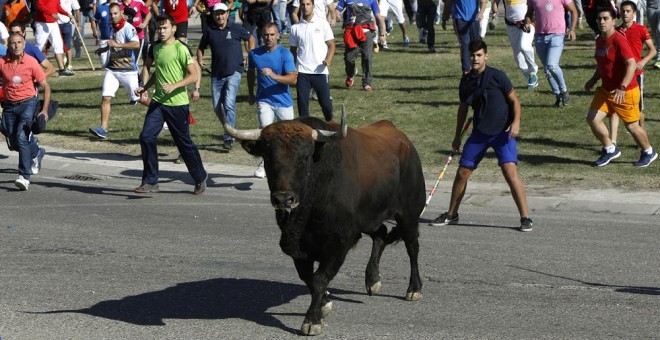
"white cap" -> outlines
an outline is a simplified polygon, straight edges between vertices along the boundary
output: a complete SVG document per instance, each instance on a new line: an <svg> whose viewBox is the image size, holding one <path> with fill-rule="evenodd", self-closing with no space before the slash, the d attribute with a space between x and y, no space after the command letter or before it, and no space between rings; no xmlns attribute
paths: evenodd
<svg viewBox="0 0 660 340"><path fill-rule="evenodd" d="M216 11L220 10L224 11L228 11L228 6L226 4L222 3L218 3L213 6L213 11Z"/></svg>

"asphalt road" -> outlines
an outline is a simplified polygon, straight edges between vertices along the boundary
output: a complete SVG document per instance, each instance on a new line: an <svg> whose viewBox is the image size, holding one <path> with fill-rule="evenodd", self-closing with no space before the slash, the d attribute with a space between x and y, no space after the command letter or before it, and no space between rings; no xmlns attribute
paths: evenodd
<svg viewBox="0 0 660 340"><path fill-rule="evenodd" d="M210 187L201 198L190 194L192 186L184 166L161 163L161 194L135 195L130 190L138 184L141 171L138 158L50 150L41 173L34 177L28 192L18 192L14 186L15 156L0 148L0 337L4 339L289 339L297 335L310 299L291 262L278 248L279 234L265 181L250 177L252 168L209 165ZM335 310L326 318L325 339L435 339L446 338L477 339L548 338L659 338L660 258L658 249L660 217L656 209L626 214L606 210L609 203L576 199L560 204L547 202L556 198L543 190L529 190L535 226L533 233L516 232L517 217L508 193L492 183L470 187L482 195L470 197L461 210L461 225L444 227L421 226L420 268L424 285L421 302L403 301L410 271L403 243L386 248L381 264L383 283L381 295L369 297L364 290L364 272L370 248L370 238L362 238L331 285ZM421 222L438 214L447 205L448 183L444 183ZM649 194L645 200L657 200L659 196Z"/></svg>

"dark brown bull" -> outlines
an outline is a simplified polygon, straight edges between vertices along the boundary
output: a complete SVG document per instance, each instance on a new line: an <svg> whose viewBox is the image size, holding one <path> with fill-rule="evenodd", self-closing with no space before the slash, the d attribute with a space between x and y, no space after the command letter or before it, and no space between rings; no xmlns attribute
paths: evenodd
<svg viewBox="0 0 660 340"><path fill-rule="evenodd" d="M280 246L284 253L292 257L300 279L304 281L311 293L312 300L302 326L302 334L315 335L322 333L322 317L331 311L332 307L327 287L342 265L348 252L358 241L363 233L369 235L373 242L372 252L366 270L365 282L368 294L376 293L380 290L379 260L386 245L400 240L404 241L410 260L411 272L405 300L420 300L422 284L418 271L418 218L425 204L425 186L419 155L409 139L389 121L381 121L356 129L346 128L344 112L341 126L335 123L327 123L315 118L303 118L271 124L262 130L238 131L224 123L226 133L242 141L242 146L251 154L263 157L272 204L275 208L277 222L282 232ZM383 222L392 218L398 223L389 232ZM320 263L314 272L314 262Z"/></svg>

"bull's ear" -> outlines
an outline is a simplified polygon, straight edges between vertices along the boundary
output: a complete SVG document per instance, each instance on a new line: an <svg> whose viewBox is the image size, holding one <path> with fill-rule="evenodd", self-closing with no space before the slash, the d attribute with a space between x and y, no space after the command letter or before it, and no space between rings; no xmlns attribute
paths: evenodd
<svg viewBox="0 0 660 340"><path fill-rule="evenodd" d="M261 142L259 141L241 141L241 144L244 149L250 154L256 156L261 156Z"/></svg>

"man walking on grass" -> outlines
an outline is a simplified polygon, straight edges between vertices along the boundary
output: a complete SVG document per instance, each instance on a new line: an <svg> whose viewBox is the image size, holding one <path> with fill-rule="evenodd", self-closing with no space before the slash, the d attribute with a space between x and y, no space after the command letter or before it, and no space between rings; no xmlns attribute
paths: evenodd
<svg viewBox="0 0 660 340"><path fill-rule="evenodd" d="M488 148L493 147L504 177L509 186L520 215L520 225L519 230L524 232L532 230L532 220L529 216L524 185L517 173L517 149L515 137L520 133L521 107L514 89L508 77L503 71L485 65L488 59L487 44L481 40L475 40L469 43L470 59L472 63L472 71L462 77L459 88L460 105L459 106L454 140L452 146L454 150L459 150L461 142L460 137L467 117L468 106L472 106L474 113L474 126L471 134L465 144L453 185L449 210L431 222L432 227L459 223L458 209L466 191L468 180L484 156Z"/></svg>
<svg viewBox="0 0 660 340"><path fill-rule="evenodd" d="M202 68L204 67L204 50L209 46L211 51L211 83L214 112L218 115L222 113L220 105L224 105L227 123L235 129L236 99L240 86L245 60L243 56L242 43L244 43L246 53L255 48L255 38L240 24L229 24L229 7L223 3L218 3L214 5L212 14L213 22L205 27L196 53L197 61ZM227 152L233 148L233 138L225 133L223 147Z"/></svg>
<svg viewBox="0 0 660 340"><path fill-rule="evenodd" d="M135 94L135 90L138 86L137 59L136 55L137 51L140 47L139 39L135 29L131 24L129 20L126 20L118 3L112 3L110 6L110 14L113 28L112 39L109 39L106 46L96 50L96 54L100 55L104 53L109 53L109 57L106 66L105 64L106 71L102 86L101 117L101 125L97 127L88 129L92 134L98 138L103 139L108 139L109 120L112 100L121 84L124 88L131 98L131 103L136 103L140 96ZM136 13L131 9L126 8L132 14Z"/></svg>
<svg viewBox="0 0 660 340"><path fill-rule="evenodd" d="M612 143L604 119L614 114L618 115L637 144L642 149L639 160L632 164L637 167L646 167L659 157L650 144L646 131L639 125L640 113L639 108L640 92L635 75L637 62L634 53L624 35L615 29L616 19L616 12L609 7L600 9L597 15L597 21L601 32L596 41L595 57L597 64L596 70L591 78L585 83L584 88L589 91L600 78L601 86L597 88L587 116L587 121L593 133L603 146L600 157L595 161L595 165L600 167L609 164L612 160L622 156L618 147Z"/></svg>
<svg viewBox="0 0 660 340"><path fill-rule="evenodd" d="M333 108L330 94L329 71L328 67L331 63L335 52L335 45L334 36L330 24L323 18L317 18L314 11L314 0L301 0L302 20L291 27L290 44L290 50L294 57L298 72L298 79L296 84L298 113L300 117L309 117L309 94L312 89L317 93L319 103L326 121L331 121L333 117Z"/></svg>
<svg viewBox="0 0 660 340"><path fill-rule="evenodd" d="M137 193L151 193L159 191L158 182L158 161L157 138L165 122L195 184L193 194L199 195L205 192L208 175L203 166L201 157L197 148L191 138L189 128L189 101L186 86L198 82L198 70L187 46L175 38L175 34L177 27L173 18L167 14L156 19L157 33L161 43L153 45L153 55L148 56L147 63L155 65L155 72L145 83L144 87L138 87L134 92L139 96L155 84L156 91L146 114L142 131L140 135L140 142L144 167L141 185L133 190Z"/></svg>

